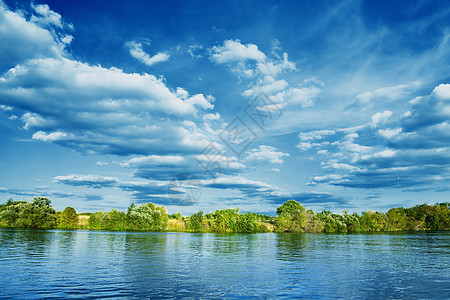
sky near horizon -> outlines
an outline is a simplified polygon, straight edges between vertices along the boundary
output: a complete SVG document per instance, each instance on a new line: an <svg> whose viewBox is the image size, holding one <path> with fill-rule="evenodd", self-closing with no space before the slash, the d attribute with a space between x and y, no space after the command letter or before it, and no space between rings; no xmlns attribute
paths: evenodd
<svg viewBox="0 0 450 300"><path fill-rule="evenodd" d="M243 213L249 211L273 215L280 204L293 198L312 210L361 212L368 209L385 211L392 207L450 201L450 3L446 1L165 1L0 1L0 200L29 200L35 196L49 197L57 210L70 206L81 212L124 210L133 202L165 205L170 213L179 211L186 215L194 212L239 207Z"/></svg>

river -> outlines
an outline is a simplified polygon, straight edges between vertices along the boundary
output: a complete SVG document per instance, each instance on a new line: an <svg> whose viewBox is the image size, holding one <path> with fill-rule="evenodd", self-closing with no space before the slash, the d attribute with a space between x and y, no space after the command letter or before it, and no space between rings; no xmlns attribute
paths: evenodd
<svg viewBox="0 0 450 300"><path fill-rule="evenodd" d="M120 298L131 299L152 298L221 298L318 299L328 298L397 299L450 299L450 232L436 232L363 234L227 234L151 233L88 231L0 229L0 298L26 299L57 298Z"/></svg>

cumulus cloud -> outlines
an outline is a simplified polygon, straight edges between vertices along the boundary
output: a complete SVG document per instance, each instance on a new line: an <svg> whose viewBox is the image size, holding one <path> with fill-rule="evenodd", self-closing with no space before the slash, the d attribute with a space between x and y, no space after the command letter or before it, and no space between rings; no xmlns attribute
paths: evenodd
<svg viewBox="0 0 450 300"><path fill-rule="evenodd" d="M285 153L278 151L275 147L264 145L262 145L257 148L247 151L247 155L245 159L245 161L256 163L260 163L279 164L280 166L284 162L282 158L285 157L290 157L289 153Z"/></svg>
<svg viewBox="0 0 450 300"><path fill-rule="evenodd" d="M64 27L63 26L61 15L51 10L48 5L45 4L37 5L32 4L32 8L33 8L37 15L33 15L30 20L33 23L37 24L42 27L50 27L50 28L54 26L60 28Z"/></svg>
<svg viewBox="0 0 450 300"><path fill-rule="evenodd" d="M261 52L255 44L249 44L245 45L240 42L240 40L226 40L223 46L215 46L211 48L211 59L218 63L226 63L244 61L251 60L258 61L262 61L266 58L265 54Z"/></svg>
<svg viewBox="0 0 450 300"><path fill-rule="evenodd" d="M82 152L91 151L102 153L111 153L123 155L132 154L148 154L160 152L199 151L210 142L209 133L195 125L201 117L198 112L213 108L213 98L199 94L186 99L179 98L176 93L169 90L161 80L150 74L128 74L119 69L94 66L64 58L58 59L47 58L45 59L33 59L11 69L0 78L0 93L2 105L10 106L27 111L21 119L25 122L24 129L39 131L35 138L47 141L53 141L65 146L76 149ZM58 132L66 133L65 139L57 139L41 138ZM161 136L165 136L165 142L161 141Z"/></svg>
<svg viewBox="0 0 450 300"><path fill-rule="evenodd" d="M438 189L450 180L450 124L450 85L442 84L435 88L430 95L419 97L410 102L411 108L399 119L390 121L388 125L395 125L395 128L385 128L387 119L393 115L389 110L373 115L371 122L361 126L354 127L354 132L334 135L327 145L317 143L313 145L324 150L329 160L321 165L329 174L313 177L311 184L325 183L333 185L357 188L406 188L426 185L430 188ZM303 143L315 140L316 135L320 138L319 134L312 133L299 135L303 138ZM334 129L335 132L344 133L344 129Z"/></svg>
<svg viewBox="0 0 450 300"><path fill-rule="evenodd" d="M151 56L143 50L142 44L134 41L131 41L126 43L126 47L127 46L132 57L133 57L142 63L148 66L151 66L158 63L167 61L170 57L169 53L164 52L160 52L156 54L153 56Z"/></svg>
<svg viewBox="0 0 450 300"><path fill-rule="evenodd" d="M296 71L296 67L294 63L289 61L287 52L280 55L278 53L281 49L279 42L272 52L272 57L267 56L253 44L244 45L238 40L228 40L224 42L224 46L215 46L210 49L211 52L210 59L215 62L221 64L226 63L230 66L230 70L239 76L248 80L250 88L244 91L242 95L252 100L262 94L266 95L272 103L263 109L275 109L279 111L283 109L287 109L293 111L308 107L313 106L316 100L319 96L325 84L321 81L314 78L306 79L299 83L293 85L284 78L281 77L287 72L292 71Z"/></svg>
<svg viewBox="0 0 450 300"><path fill-rule="evenodd" d="M373 127L377 127L379 125L383 125L387 122L388 118L392 116L392 112L390 111L385 111L381 113L379 112L377 113L372 116L372 125Z"/></svg>
<svg viewBox="0 0 450 300"><path fill-rule="evenodd" d="M33 134L32 138L36 140L40 140L46 142L53 142L65 139L67 136L67 134L63 132L53 132L49 134L46 133L41 131L39 131L34 134Z"/></svg>
<svg viewBox="0 0 450 300"><path fill-rule="evenodd" d="M28 21L20 14L10 11L4 3L0 1L0 66L12 67L29 59L39 57L46 57L61 58L64 46L57 40L51 32L41 27L36 23Z"/></svg>
<svg viewBox="0 0 450 300"><path fill-rule="evenodd" d="M11 106L1 105L0 106L0 110L5 111L11 111L13 108Z"/></svg>
<svg viewBox="0 0 450 300"><path fill-rule="evenodd" d="M109 176L75 174L55 177L55 182L71 186L82 186L95 189L114 188L129 192L135 201L152 201L167 205L171 203L167 192L183 195L187 190L172 191L169 185L173 178L179 178L182 186L184 180L193 175L204 179L221 174L236 174L245 167L233 156L218 163L222 170L204 170L212 160L205 154L197 155L209 145L221 148L217 141L217 128L223 128L220 113L210 112L214 107L214 97L202 93L191 95L182 86L173 90L167 87L163 79L147 73L127 73L117 68L106 68L74 60L64 53L64 47L72 41L73 37L61 31L69 26L65 25L60 15L52 11L45 5L33 5L34 13L29 21L8 10L6 6L0 4L0 61L10 61L7 71L0 75L0 107L2 111L16 111L21 114L19 120L23 122L22 128L29 132L34 140L57 144L87 154L113 154L128 157L121 165L130 169L132 174L138 180L128 181ZM148 65L167 60L169 56L163 53L151 56L144 52L140 43L130 41L127 45L133 56Z"/></svg>

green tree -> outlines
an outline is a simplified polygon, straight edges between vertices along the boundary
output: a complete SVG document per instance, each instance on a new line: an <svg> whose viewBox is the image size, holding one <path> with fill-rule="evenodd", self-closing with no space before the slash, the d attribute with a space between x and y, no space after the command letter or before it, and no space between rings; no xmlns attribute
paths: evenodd
<svg viewBox="0 0 450 300"><path fill-rule="evenodd" d="M90 215L89 220L89 225L90 229L106 229L109 223L109 214L102 211L98 211Z"/></svg>
<svg viewBox="0 0 450 300"><path fill-rule="evenodd" d="M237 232L237 224L239 217L239 208L234 209L229 209L217 210L212 214L208 214L207 216L209 220L210 226L211 231L221 233L228 233Z"/></svg>
<svg viewBox="0 0 450 300"><path fill-rule="evenodd" d="M152 203L145 203L136 207L133 202L129 208L127 214L127 229L131 230L154 231L165 231L167 228L168 219L168 215L165 207L163 206L156 205Z"/></svg>
<svg viewBox="0 0 450 300"><path fill-rule="evenodd" d="M169 219L175 219L179 221L182 221L183 219L183 218L180 212L177 212L174 214L169 215Z"/></svg>
<svg viewBox="0 0 450 300"><path fill-rule="evenodd" d="M77 226L78 220L78 216L75 209L71 207L67 207L60 213L58 222L59 227L64 228L74 228Z"/></svg>
<svg viewBox="0 0 450 300"><path fill-rule="evenodd" d="M370 232L370 231L374 232L381 231L386 231L388 227L388 219L385 213L376 212L372 211L368 210L370 211L363 212L363 213L360 220L361 226L361 230Z"/></svg>
<svg viewBox="0 0 450 300"><path fill-rule="evenodd" d="M255 233L259 231L259 228L257 220L257 215L253 213L245 213L247 214L243 214L239 215L236 226L236 232L243 233Z"/></svg>
<svg viewBox="0 0 450 300"><path fill-rule="evenodd" d="M388 226L387 226L389 231L401 231L408 230L408 218L405 210L402 206L401 208L391 208L386 214L388 221Z"/></svg>
<svg viewBox="0 0 450 300"><path fill-rule="evenodd" d="M305 208L298 202L294 200L290 200L277 208L277 215L275 223L279 232L304 232L306 225L306 217Z"/></svg>
<svg viewBox="0 0 450 300"><path fill-rule="evenodd" d="M37 228L52 228L56 226L55 210L51 205L50 199L42 197L35 197L32 202L20 201L14 202L10 199L4 206L3 210L0 214L0 218L5 225L12 227Z"/></svg>
<svg viewBox="0 0 450 300"><path fill-rule="evenodd" d="M118 211L114 209L112 209L108 214L108 224L106 225L106 229L111 230L126 230L127 226L127 214L124 212Z"/></svg>
<svg viewBox="0 0 450 300"><path fill-rule="evenodd" d="M325 224L318 214L317 215L310 209L306 211L306 219L305 232L313 232L317 233L319 232L323 232Z"/></svg>
<svg viewBox="0 0 450 300"><path fill-rule="evenodd" d="M198 211L200 212L195 213L190 216L186 218L186 228L195 232L201 232L202 228L203 220L203 211Z"/></svg>

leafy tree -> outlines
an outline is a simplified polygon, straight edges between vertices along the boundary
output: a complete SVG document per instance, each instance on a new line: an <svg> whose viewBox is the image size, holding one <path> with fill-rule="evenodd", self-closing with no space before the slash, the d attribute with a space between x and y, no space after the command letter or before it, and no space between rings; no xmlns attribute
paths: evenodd
<svg viewBox="0 0 450 300"><path fill-rule="evenodd" d="M169 219L175 219L179 221L182 221L183 219L183 218L180 212L177 212L174 214L169 215Z"/></svg>
<svg viewBox="0 0 450 300"><path fill-rule="evenodd" d="M190 216L186 218L186 228L195 232L199 232L202 230L203 218L203 211L198 211L200 212L195 213Z"/></svg>
<svg viewBox="0 0 450 300"><path fill-rule="evenodd" d="M58 223L59 227L64 228L74 228L77 226L78 220L78 216L75 209L71 207L67 207L60 213Z"/></svg>
<svg viewBox="0 0 450 300"><path fill-rule="evenodd" d="M388 227L388 219L385 213L376 212L372 211L368 210L370 211L363 212L363 213L360 220L361 226L361 230L364 231L386 231Z"/></svg>
<svg viewBox="0 0 450 300"><path fill-rule="evenodd" d="M298 202L294 200L290 200L277 208L277 217L275 223L277 226L279 232L303 232L306 225L306 217L305 208Z"/></svg>
<svg viewBox="0 0 450 300"><path fill-rule="evenodd" d="M259 231L259 227L257 221L257 215L253 213L248 213L244 214L240 214L236 224L236 232L245 233L255 233Z"/></svg>
<svg viewBox="0 0 450 300"><path fill-rule="evenodd" d="M217 210L212 214L208 214L207 216L209 220L211 231L221 233L228 233L237 232L237 224L239 217L239 209L238 208L234 209L229 209Z"/></svg>
<svg viewBox="0 0 450 300"><path fill-rule="evenodd" d="M50 205L51 203L50 199L41 197L35 197L32 202L21 201L13 202L12 200L8 200L0 214L0 218L4 224L10 227L39 228L52 228L56 226L55 209Z"/></svg>
<svg viewBox="0 0 450 300"><path fill-rule="evenodd" d="M402 207L400 208L391 208L386 214L388 221L388 226L387 226L389 231L401 231L408 230L408 218L406 212L406 210Z"/></svg>
<svg viewBox="0 0 450 300"><path fill-rule="evenodd" d="M114 209L112 209L108 214L108 219L109 221L107 225L106 224L106 229L111 230L126 230L127 226L127 214L124 212L118 211Z"/></svg>
<svg viewBox="0 0 450 300"><path fill-rule="evenodd" d="M89 220L89 225L90 229L106 229L106 228L109 223L109 214L102 211L98 211L90 215Z"/></svg>
<svg viewBox="0 0 450 300"><path fill-rule="evenodd" d="M318 213L316 216L312 210L307 210L306 213L306 219L305 232L316 232L316 233L325 231L324 230L325 224L323 220L320 217Z"/></svg>
<svg viewBox="0 0 450 300"><path fill-rule="evenodd" d="M145 203L136 207L133 202L129 208L127 214L127 229L132 230L157 231L165 231L167 227L168 219L168 215L165 207L163 206L156 205L152 203Z"/></svg>

